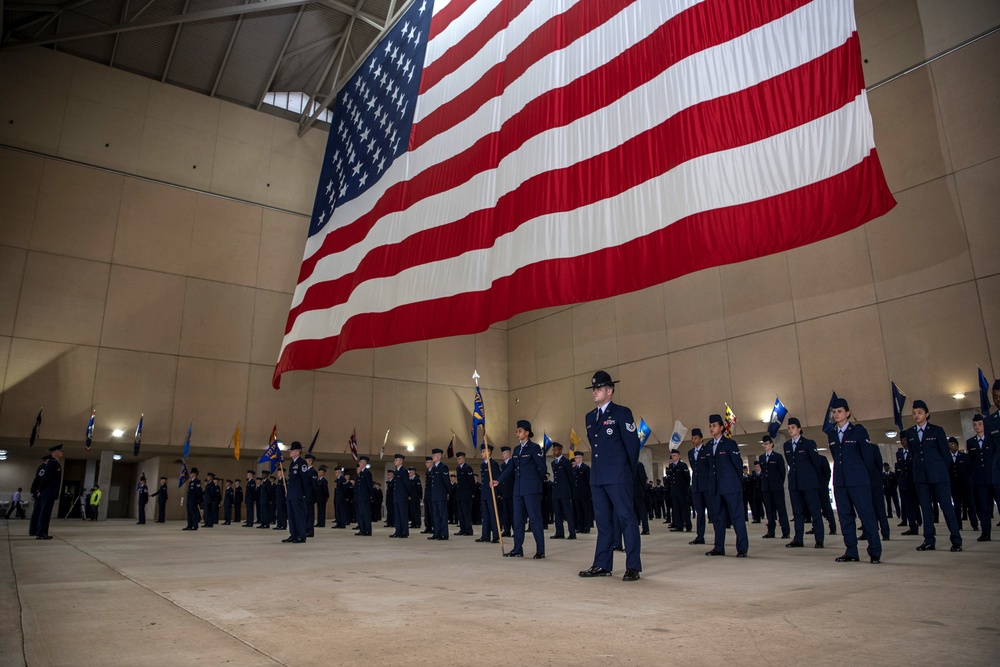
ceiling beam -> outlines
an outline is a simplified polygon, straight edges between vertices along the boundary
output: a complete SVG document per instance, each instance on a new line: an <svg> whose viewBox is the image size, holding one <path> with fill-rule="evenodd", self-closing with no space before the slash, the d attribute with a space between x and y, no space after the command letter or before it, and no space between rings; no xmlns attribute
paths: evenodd
<svg viewBox="0 0 1000 667"><path fill-rule="evenodd" d="M227 47L224 57L217 74L209 95L211 97L215 97L216 92L231 54L231 52L242 24L244 14L238 17L238 18ZM244 6L249 4L250 0L244 0Z"/></svg>
<svg viewBox="0 0 1000 667"><path fill-rule="evenodd" d="M353 7L347 3L340 0L323 0L323 4L327 5L335 9L351 16L371 26L380 31L385 28L384 22L380 22L378 18Z"/></svg>
<svg viewBox="0 0 1000 667"><path fill-rule="evenodd" d="M3 46L6 49L13 49L109 35L118 33L172 25L180 25L191 22L209 20L287 8L316 3L321 0L263 0L255 3L206 10L177 15L118 24L95 30L89 30L16 42ZM81 2L88 2L93 0L81 0Z"/></svg>
<svg viewBox="0 0 1000 667"><path fill-rule="evenodd" d="M166 60L161 78L161 82L166 82L167 78L178 43L183 24L178 24L173 37L171 47ZM182 9L182 15L186 14L190 4L190 0L186 0Z"/></svg>
<svg viewBox="0 0 1000 667"><path fill-rule="evenodd" d="M277 57L273 67L267 80L259 94L259 100L255 110L259 111L264 102L264 98L269 91L271 85L275 78L280 65L287 51L289 45L306 7L302 6L297 13L295 18L285 38L282 48Z"/></svg>

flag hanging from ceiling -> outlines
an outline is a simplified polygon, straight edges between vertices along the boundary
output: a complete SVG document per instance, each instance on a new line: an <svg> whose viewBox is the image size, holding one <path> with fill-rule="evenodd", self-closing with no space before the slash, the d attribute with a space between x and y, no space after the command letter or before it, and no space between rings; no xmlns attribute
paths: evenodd
<svg viewBox="0 0 1000 667"><path fill-rule="evenodd" d="M478 332L517 313L552 306L590 301L641 289L697 270L779 252L843 233L889 211L894 205L875 151L852 0L450 0L416 0L338 92L303 260L272 382L276 388L284 371L325 367L349 350Z"/></svg>

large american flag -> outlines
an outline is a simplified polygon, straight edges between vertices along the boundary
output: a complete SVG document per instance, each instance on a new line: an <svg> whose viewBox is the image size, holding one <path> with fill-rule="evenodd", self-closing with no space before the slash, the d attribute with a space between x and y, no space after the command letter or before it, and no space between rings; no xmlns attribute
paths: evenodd
<svg viewBox="0 0 1000 667"><path fill-rule="evenodd" d="M478 332L521 311L604 298L646 287L700 269L782 251L851 230L894 206L875 151L851 0L416 0L339 93L304 257L273 382L276 388L284 371L328 366L347 350Z"/></svg>

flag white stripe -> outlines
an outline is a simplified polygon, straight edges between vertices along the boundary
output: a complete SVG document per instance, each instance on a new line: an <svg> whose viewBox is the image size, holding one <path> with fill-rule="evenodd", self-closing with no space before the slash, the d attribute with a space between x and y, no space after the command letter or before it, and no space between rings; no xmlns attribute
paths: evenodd
<svg viewBox="0 0 1000 667"><path fill-rule="evenodd" d="M508 120L529 102L554 87L562 86L587 74L628 49L633 44L623 36L630 34L633 40L642 39L660 26L656 21L634 15L641 6L637 3L629 8L632 13L623 12L561 51L550 54L536 63L517 81L506 89L502 97L493 99L465 120L393 162L381 179L362 196L341 205L335 212L335 220L353 221L369 211L388 189L397 183L412 178L463 151ZM334 230L337 226L330 224L324 231L308 238L304 257L311 257L321 246L326 234ZM477 78L455 82L457 95L475 83ZM415 113L419 116L427 105L425 95L418 97ZM552 72L558 72L559 79L554 81Z"/></svg>
<svg viewBox="0 0 1000 667"><path fill-rule="evenodd" d="M720 98L792 70L842 45L853 33L853 21L846 15L843 22L826 30L818 29L814 16L800 10L727 43L700 52L678 63L656 78L602 109L569 125L544 132L534 137L500 163L497 169L483 172L453 189L423 199L404 211L386 215L377 222L363 240L344 250L319 260L312 274L296 287L291 307L299 306L310 286L338 278L355 270L366 255L376 247L397 243L411 235L459 220L474 211L491 207L501 197L536 175L564 168L611 150L640 133L658 125L684 109L710 99ZM766 68L749 71L747 53L767 53L758 60L766 64ZM789 38L808 27L816 34L807 40ZM479 130L459 128L461 134L474 134ZM684 84L692 79L703 83L697 87ZM581 136L594 137L593 141L578 141ZM447 142L439 147L445 151L450 148ZM663 100L657 106L648 100ZM451 131L441 137L451 137Z"/></svg>
<svg viewBox="0 0 1000 667"><path fill-rule="evenodd" d="M507 0L475 0L461 15L457 17L440 33L427 43L424 63L426 67L438 59L476 27L499 5ZM443 7L434 6L434 15L438 14ZM558 4L553 0L546 0L545 4Z"/></svg>
<svg viewBox="0 0 1000 667"><path fill-rule="evenodd" d="M546 260L579 256L637 239L692 214L764 199L827 179L862 162L875 146L866 96L863 91L851 104L818 119L756 143L696 158L623 194L574 211L539 216L499 239L491 249L470 252L454 258L413 267L396 276L368 281L353 291L348 301L332 308L306 312L299 316L284 341L284 346L295 340L324 338L339 334L346 320L358 314L386 312L398 306L488 289L493 281L511 274L520 268ZM830 137L854 137L853 141L830 142ZM634 224L607 224L608 220L629 221ZM671 208L663 209L662 201L671 201ZM768 172L759 168L764 164L773 166Z"/></svg>

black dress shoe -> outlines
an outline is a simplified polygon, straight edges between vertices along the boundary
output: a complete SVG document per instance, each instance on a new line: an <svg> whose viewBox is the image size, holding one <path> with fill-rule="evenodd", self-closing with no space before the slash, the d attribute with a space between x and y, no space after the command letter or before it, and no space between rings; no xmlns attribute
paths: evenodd
<svg viewBox="0 0 1000 667"><path fill-rule="evenodd" d="M543 559L545 558L545 554L543 553L536 553L533 557L533 559Z"/></svg>
<svg viewBox="0 0 1000 667"><path fill-rule="evenodd" d="M784 546L787 548L800 548L804 547L804 543L796 541L791 541Z"/></svg>
<svg viewBox="0 0 1000 667"><path fill-rule="evenodd" d="M898 524L897 523L897 527L904 527L908 524L904 521L903 521Z"/></svg>
<svg viewBox="0 0 1000 667"><path fill-rule="evenodd" d="M613 547L612 551L613 550L615 552L620 552L624 553L624 551L625 551L623 547Z"/></svg>
<svg viewBox="0 0 1000 667"><path fill-rule="evenodd" d="M524 556L523 552L508 552L504 554L503 553L503 557L513 558L515 557L519 558Z"/></svg>
<svg viewBox="0 0 1000 667"><path fill-rule="evenodd" d="M725 556L724 552L713 549L713 550L706 552L705 556Z"/></svg>
<svg viewBox="0 0 1000 667"><path fill-rule="evenodd" d="M962 552L964 548L960 545L952 545L950 549L951 552Z"/></svg>
<svg viewBox="0 0 1000 667"><path fill-rule="evenodd" d="M833 535L833 536L837 535L837 532L835 528L831 528L828 533L829 535Z"/></svg>
<svg viewBox="0 0 1000 667"><path fill-rule="evenodd" d="M762 536L762 539L771 539L775 538L775 535L772 533L767 533Z"/></svg>
<svg viewBox="0 0 1000 667"><path fill-rule="evenodd" d="M490 540L482 538L478 538L474 541L477 543L480 543L487 542Z"/></svg>
<svg viewBox="0 0 1000 667"><path fill-rule="evenodd" d="M576 535L574 534L569 536L565 538L569 540L573 540L577 539Z"/></svg>
<svg viewBox="0 0 1000 667"><path fill-rule="evenodd" d="M638 570L631 569L627 569L624 575L622 580L628 582L632 581L636 581L640 579L640 574Z"/></svg>
<svg viewBox="0 0 1000 667"><path fill-rule="evenodd" d="M650 534L648 530L647 531L643 531L639 534L642 535L648 535Z"/></svg>
<svg viewBox="0 0 1000 667"><path fill-rule="evenodd" d="M511 537L511 533L509 531L505 531L500 534L504 537Z"/></svg>
<svg viewBox="0 0 1000 667"><path fill-rule="evenodd" d="M811 529L805 532L806 535L810 535L814 534L814 530Z"/></svg>
<svg viewBox="0 0 1000 667"><path fill-rule="evenodd" d="M744 558L748 557L748 555L746 551L738 551L737 554L737 558Z"/></svg>
<svg viewBox="0 0 1000 667"><path fill-rule="evenodd" d="M553 535L555 536L551 536L550 539L565 539L565 536L563 535Z"/></svg>
<svg viewBox="0 0 1000 667"><path fill-rule="evenodd" d="M441 539L435 536L431 536L426 538L428 540L436 540Z"/></svg>
<svg viewBox="0 0 1000 667"><path fill-rule="evenodd" d="M816 542L818 543L815 543L814 548L819 549L824 548L824 543L820 542Z"/></svg>
<svg viewBox="0 0 1000 667"><path fill-rule="evenodd" d="M868 533L860 533L862 534L858 535L858 539L864 542L868 542Z"/></svg>
<svg viewBox="0 0 1000 667"><path fill-rule="evenodd" d="M595 566L589 567L589 569L579 572L579 576L584 578L599 577L607 577L612 576L612 571Z"/></svg>
<svg viewBox="0 0 1000 667"><path fill-rule="evenodd" d="M705 540L703 539L697 538L688 542L689 545L700 545L705 544Z"/></svg>
<svg viewBox="0 0 1000 667"><path fill-rule="evenodd" d="M307 540L304 538L302 539L300 539L292 540L292 543L306 543Z"/></svg>
<svg viewBox="0 0 1000 667"><path fill-rule="evenodd" d="M489 542L493 544L497 544L501 541L498 539L494 539Z"/></svg>
<svg viewBox="0 0 1000 667"><path fill-rule="evenodd" d="M936 550L935 545L925 542L916 548L917 551L931 551Z"/></svg>
<svg viewBox="0 0 1000 667"><path fill-rule="evenodd" d="M981 536L977 538L977 542L987 542L991 541L991 537L987 536Z"/></svg>
<svg viewBox="0 0 1000 667"><path fill-rule="evenodd" d="M186 531L194 530L190 527L186 527L181 530Z"/></svg>
<svg viewBox="0 0 1000 667"><path fill-rule="evenodd" d="M903 535L917 535L919 531L913 530L908 530L901 533Z"/></svg>
<svg viewBox="0 0 1000 667"><path fill-rule="evenodd" d="M37 537L36 535L36 540L50 540L54 538L50 535L38 535Z"/></svg>
<svg viewBox="0 0 1000 667"><path fill-rule="evenodd" d="M881 562L880 557L871 556L870 561L873 564L880 564Z"/></svg>
<svg viewBox="0 0 1000 667"><path fill-rule="evenodd" d="M288 537L288 538L282 540L282 543L289 543L294 542L294 539L292 537Z"/></svg>
<svg viewBox="0 0 1000 667"><path fill-rule="evenodd" d="M835 558L835 562L841 563L846 562L859 562L859 558L854 556L845 555Z"/></svg>

